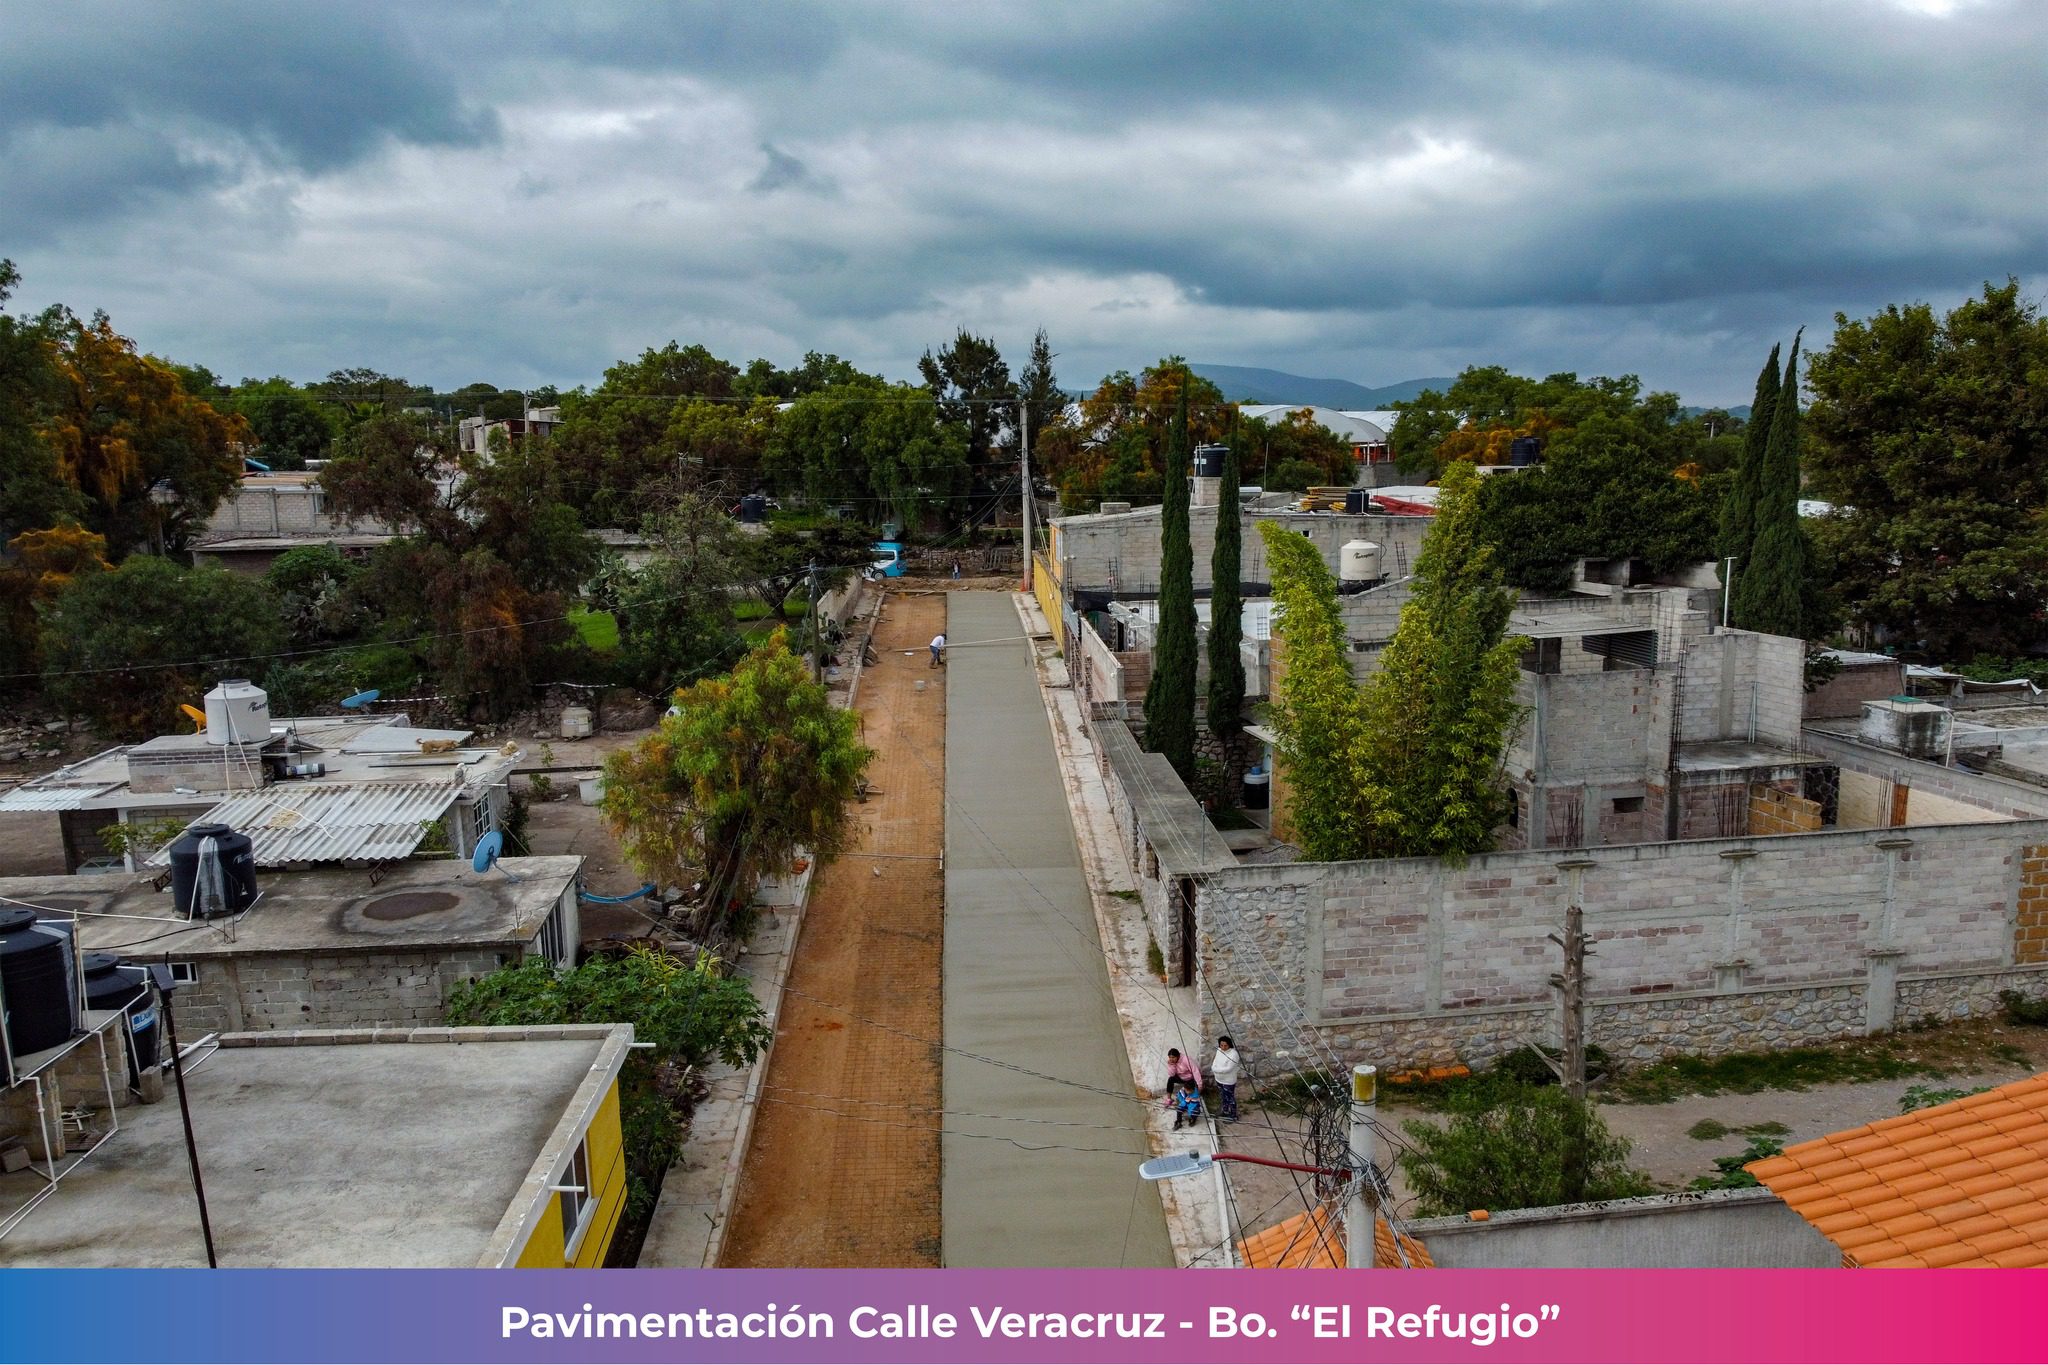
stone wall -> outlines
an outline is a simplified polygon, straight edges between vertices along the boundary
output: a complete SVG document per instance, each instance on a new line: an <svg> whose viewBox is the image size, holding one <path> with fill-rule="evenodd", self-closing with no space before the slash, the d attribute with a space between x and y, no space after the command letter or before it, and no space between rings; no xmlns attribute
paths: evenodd
<svg viewBox="0 0 2048 1365"><path fill-rule="evenodd" d="M2048 966L2026 960L2025 911L2048 904L2048 860L2037 869L2043 885L2028 902L2021 881L2028 857L2048 858L2048 821L1890 831L1858 831L1593 849L1582 892L1589 938L1589 1022L1595 1043L1638 1062L1678 1051L1714 1053L1810 1042L1994 1008L1999 989L2048 990ZM1555 852L1484 854L1456 867L1427 859L1225 868L1206 877L1196 905L1207 983L1205 1027L1272 1038L1278 981L1340 1057L1389 1065L1481 1064L1524 1043L1556 1037L1554 985L1566 889Z"/></svg>
<svg viewBox="0 0 2048 1365"><path fill-rule="evenodd" d="M179 989L175 1001L181 1035L188 1043L205 1032L265 1031L274 1029L436 1025L443 1022L447 999L457 985L511 963L522 955L508 950L466 948L389 953L218 955L192 959L198 980Z"/></svg>

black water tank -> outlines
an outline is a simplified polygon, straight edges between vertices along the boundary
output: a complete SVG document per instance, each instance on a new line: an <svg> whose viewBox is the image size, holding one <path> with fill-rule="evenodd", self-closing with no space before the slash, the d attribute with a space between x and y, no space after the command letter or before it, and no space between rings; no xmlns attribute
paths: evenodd
<svg viewBox="0 0 2048 1365"><path fill-rule="evenodd" d="M1346 491L1345 508L1347 514L1356 515L1364 515L1370 513L1370 490L1362 488L1353 488Z"/></svg>
<svg viewBox="0 0 2048 1365"><path fill-rule="evenodd" d="M16 1057L57 1046L71 1037L79 1020L73 991L72 936L60 925L39 923L33 909L8 907L0 910L0 991L4 991L6 1011L5 1028L9 1048Z"/></svg>
<svg viewBox="0 0 2048 1365"><path fill-rule="evenodd" d="M256 901L258 891L251 839L222 824L193 824L169 848L175 911L189 918L209 918L240 913ZM210 874L202 879L202 865L209 851L218 859L218 880Z"/></svg>
<svg viewBox="0 0 2048 1365"><path fill-rule="evenodd" d="M1193 464L1194 474L1198 477L1221 477L1228 447L1218 444L1207 444L1196 447L1193 453Z"/></svg>
<svg viewBox="0 0 2048 1365"><path fill-rule="evenodd" d="M124 1010L127 1015L132 1044L130 1084L139 1083L139 1071L148 1070L156 1064L158 1048L158 1003L146 968L126 964L117 954L97 952L84 955L85 999L88 1008L97 1011Z"/></svg>
<svg viewBox="0 0 2048 1365"><path fill-rule="evenodd" d="M766 521L767 501L766 495L759 493L752 493L742 497L740 504L740 519L743 523L756 524Z"/></svg>
<svg viewBox="0 0 2048 1365"><path fill-rule="evenodd" d="M1517 437L1510 444L1510 463L1514 466L1521 467L1536 464L1540 458L1543 446L1541 438L1532 436Z"/></svg>

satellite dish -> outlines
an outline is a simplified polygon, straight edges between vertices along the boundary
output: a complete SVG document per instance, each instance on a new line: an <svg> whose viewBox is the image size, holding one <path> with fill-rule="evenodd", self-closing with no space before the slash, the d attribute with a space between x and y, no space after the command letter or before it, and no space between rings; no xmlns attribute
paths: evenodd
<svg viewBox="0 0 2048 1365"><path fill-rule="evenodd" d="M359 709L376 700L381 696L381 690L372 688L359 692L341 700L340 705L348 709Z"/></svg>
<svg viewBox="0 0 2048 1365"><path fill-rule="evenodd" d="M501 831L493 830L484 834L477 842L473 851L472 864L473 870L479 873L489 872L503 854L504 836Z"/></svg>

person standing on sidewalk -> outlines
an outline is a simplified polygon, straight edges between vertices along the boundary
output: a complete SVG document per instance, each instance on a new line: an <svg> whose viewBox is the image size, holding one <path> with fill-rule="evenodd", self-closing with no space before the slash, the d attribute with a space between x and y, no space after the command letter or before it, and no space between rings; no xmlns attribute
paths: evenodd
<svg viewBox="0 0 2048 1365"><path fill-rule="evenodd" d="M1220 1099L1219 1119L1224 1122L1235 1122L1238 1118L1236 1088L1241 1072L1241 1061L1230 1036L1224 1035L1218 1038L1216 1051L1210 1065L1210 1073L1218 1088Z"/></svg>

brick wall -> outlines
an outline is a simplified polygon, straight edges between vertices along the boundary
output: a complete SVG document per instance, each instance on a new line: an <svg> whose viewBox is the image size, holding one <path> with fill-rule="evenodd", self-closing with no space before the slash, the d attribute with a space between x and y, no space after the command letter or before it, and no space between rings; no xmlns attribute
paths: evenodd
<svg viewBox="0 0 2048 1365"><path fill-rule="evenodd" d="M1748 815L1748 834L1761 836L1816 832L1822 828L1821 809L1819 802L1769 786L1755 785L1749 788Z"/></svg>
<svg viewBox="0 0 2048 1365"><path fill-rule="evenodd" d="M267 1031L272 1029L434 1025L442 1022L448 996L460 983L496 970L520 955L512 951L467 948L393 953L315 954L275 954L196 958L197 983L181 988L175 998L180 1030L187 1042L205 1032Z"/></svg>
<svg viewBox="0 0 2048 1365"><path fill-rule="evenodd" d="M1641 1060L1678 1050L1712 1052L1820 1041L1926 1017L1984 1012L2016 981L2032 994L2048 988L2048 949L2031 962L2018 951L2048 918L2048 821L1911 830L1842 832L1595 849L1583 897L1594 954L1588 967L1593 1039L1618 1055ZM1455 867L1428 860L1227 868L1209 875L1198 896L1198 924L1210 996L1206 1026L1258 1035L1261 1015L1277 1012L1271 982L1284 983L1332 1048L1348 1059L1403 1064L1478 1063L1556 1030L1552 983L1566 892L1555 852L1484 854Z"/></svg>
<svg viewBox="0 0 2048 1365"><path fill-rule="evenodd" d="M2048 846L2031 845L2022 848L2022 868L2014 932L2016 962L2022 964L2048 964Z"/></svg>

